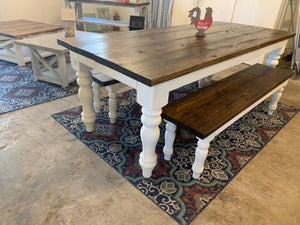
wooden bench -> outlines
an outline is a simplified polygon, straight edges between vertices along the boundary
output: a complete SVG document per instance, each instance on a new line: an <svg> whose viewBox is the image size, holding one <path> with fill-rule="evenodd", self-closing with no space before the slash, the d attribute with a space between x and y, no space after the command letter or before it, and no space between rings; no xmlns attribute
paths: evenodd
<svg viewBox="0 0 300 225"><path fill-rule="evenodd" d="M195 135L198 139L194 162L192 167L193 173L193 178L198 179L203 170L204 166L204 162L207 156L209 146L214 137L264 100L273 94L269 107L268 114L271 115L276 108L284 86L287 84L289 78L293 75L292 71L288 69L274 68L259 64L256 64L239 72L213 84L207 87L200 89L193 93L180 99L174 101L164 107L162 111L162 116L167 122L165 136L164 156L166 160L169 160L173 152L173 144L175 137L176 126L179 126Z"/></svg>

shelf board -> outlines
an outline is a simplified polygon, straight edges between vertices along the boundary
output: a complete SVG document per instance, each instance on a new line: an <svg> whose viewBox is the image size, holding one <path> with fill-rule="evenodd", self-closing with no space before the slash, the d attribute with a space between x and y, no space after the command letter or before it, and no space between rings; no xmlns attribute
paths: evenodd
<svg viewBox="0 0 300 225"><path fill-rule="evenodd" d="M120 27L129 27L129 22L118 21L102 19L98 18L85 17L82 17L77 19L76 18L76 22L85 23L92 23L102 25L108 25Z"/></svg>

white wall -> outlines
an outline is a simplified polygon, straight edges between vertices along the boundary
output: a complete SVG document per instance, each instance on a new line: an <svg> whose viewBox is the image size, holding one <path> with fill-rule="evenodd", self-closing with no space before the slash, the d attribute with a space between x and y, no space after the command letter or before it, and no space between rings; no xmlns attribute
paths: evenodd
<svg viewBox="0 0 300 225"><path fill-rule="evenodd" d="M25 19L48 23L53 24L60 24L60 9L65 7L64 0L0 0L0 21L3 21L19 19ZM114 12L117 10L120 16L122 21L129 21L129 16L135 13L133 8L119 7L112 7L110 12L112 18ZM95 4L83 4L84 12L89 13L96 13L97 12L96 8L102 6ZM71 3L72 7L75 5Z"/></svg>
<svg viewBox="0 0 300 225"><path fill-rule="evenodd" d="M0 21L12 20L19 19L27 19L36 21L41 22L53 24L60 24L60 10L64 5L64 0L0 0Z"/></svg>
<svg viewBox="0 0 300 225"><path fill-rule="evenodd" d="M213 20L217 21L221 21L230 22L232 18L232 15L234 7L235 0L206 0L203 6L201 6L201 19L205 15L205 11L206 7L211 7L213 10ZM195 7L192 0L188 1L184 0L174 0L173 14L172 25L175 25L190 24L190 19L188 16L188 11Z"/></svg>
<svg viewBox="0 0 300 225"><path fill-rule="evenodd" d="M282 0L209 0L205 0L205 3L202 7L202 17L204 14L205 9L208 5L213 8L213 17L215 21L223 21L234 22L267 27L274 27L279 8ZM0 21L19 19L27 19L54 24L60 24L60 9L64 7L64 0L0 0ZM175 0L174 4L172 25L189 24L188 11L194 7L193 0ZM129 14L133 14L134 12L121 7L117 9L121 17L121 20L125 21L129 20ZM89 8L93 7L97 8L97 5L90 5Z"/></svg>
<svg viewBox="0 0 300 225"><path fill-rule="evenodd" d="M202 11L201 15L204 16L205 12L205 8L209 6L213 8L213 19L216 21L220 21L233 22L245 24L261 26L266 27L273 28L275 23L278 12L281 5L281 0L205 0L203 6L201 7ZM190 20L188 17L188 11L194 7L192 0L188 1L179 0L175 0L174 3L172 24L175 25L185 24L189 24Z"/></svg>
<svg viewBox="0 0 300 225"><path fill-rule="evenodd" d="M282 0L250 0L252 1L246 0L238 0L236 5L235 14L234 12L233 22L235 22L252 25L260 26L265 27L274 28L276 20L281 4Z"/></svg>

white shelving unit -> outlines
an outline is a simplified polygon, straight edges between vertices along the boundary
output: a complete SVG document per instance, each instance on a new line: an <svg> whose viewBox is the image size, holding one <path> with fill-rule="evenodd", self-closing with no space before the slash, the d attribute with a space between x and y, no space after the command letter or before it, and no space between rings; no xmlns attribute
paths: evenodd
<svg viewBox="0 0 300 225"><path fill-rule="evenodd" d="M65 7L67 8L71 8L71 3L74 3L74 6L76 15L77 29L79 30L83 30L83 24L86 23L90 23L102 25L109 25L121 27L129 27L129 21L123 22L125 21L119 21L111 20L96 18L84 17L83 15L82 4L93 4L110 6L127 7L134 8L135 10L135 15L138 16L144 16L145 18L145 27L147 27L148 21L148 10L149 2L143 1L137 1L136 3L130 2L125 2L118 0L109 0L111 1L105 0L65 0Z"/></svg>

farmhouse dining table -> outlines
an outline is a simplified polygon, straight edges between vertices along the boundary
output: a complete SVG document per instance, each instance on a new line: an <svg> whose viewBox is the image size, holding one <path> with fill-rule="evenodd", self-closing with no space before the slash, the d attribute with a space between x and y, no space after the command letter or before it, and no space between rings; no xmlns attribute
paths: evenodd
<svg viewBox="0 0 300 225"><path fill-rule="evenodd" d="M30 57L29 57L21 46L15 45L15 40L19 40L43 34L56 32L64 29L63 26L59 25L48 24L34 21L21 19L16 20L6 21L0 22L0 59L6 61L16 63L20 66L26 65L24 64L30 61ZM41 54L45 57L46 56L52 55L52 53L44 52Z"/></svg>
<svg viewBox="0 0 300 225"><path fill-rule="evenodd" d="M139 162L143 171L143 176L147 178L152 175L152 171L157 162L157 156L155 150L160 135L159 126L161 119L162 107L168 104L169 92L185 85L207 77L213 74L242 63L262 63L267 53L266 65L275 67L286 46L288 39L293 37L294 33L253 26L223 22L215 22L207 32L205 37L195 37L197 31L193 25L181 25L168 28L152 29L137 31L102 34L91 34L87 36L78 35L71 38L59 38L58 43L70 50L72 67L77 71L77 81L80 87L79 96L83 108L82 119L88 132L93 132L96 115L93 106L93 95L91 75L91 68L100 71L114 79L118 80L137 90L137 101L142 107L142 114L141 118L142 126L140 132L142 147Z"/></svg>

